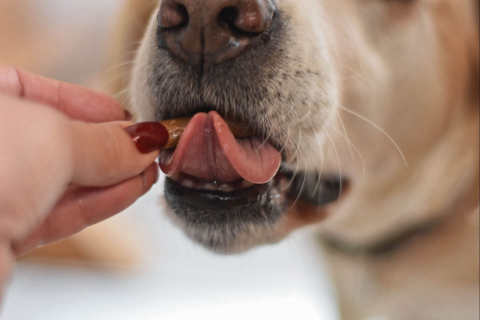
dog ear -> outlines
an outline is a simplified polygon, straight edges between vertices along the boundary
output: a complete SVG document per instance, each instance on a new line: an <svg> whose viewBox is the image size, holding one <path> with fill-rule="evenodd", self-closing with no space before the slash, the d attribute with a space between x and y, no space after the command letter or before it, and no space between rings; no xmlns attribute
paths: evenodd
<svg viewBox="0 0 480 320"><path fill-rule="evenodd" d="M130 79L133 66L133 61L139 48L149 22L154 12L159 6L159 1L145 0L128 0L125 4L114 26L112 36L112 41L109 47L108 60L108 67L105 78L101 80L107 85L105 89L107 93L112 95L122 102L127 110L130 109L128 88L130 84Z"/></svg>

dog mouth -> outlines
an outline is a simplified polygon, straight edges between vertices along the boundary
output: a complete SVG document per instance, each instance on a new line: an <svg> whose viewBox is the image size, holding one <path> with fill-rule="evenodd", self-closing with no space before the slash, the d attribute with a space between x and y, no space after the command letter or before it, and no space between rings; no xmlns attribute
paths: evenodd
<svg viewBox="0 0 480 320"><path fill-rule="evenodd" d="M223 118L215 110L208 113L199 113L194 116L187 126L175 150L171 151L163 151L160 157L160 165L163 171L170 177L180 174L184 177L182 182L186 187L194 186L198 189L211 190L217 185L219 190L232 191L241 186L249 186L249 184L263 184L269 182L279 170L282 160L281 153L269 143L255 136L247 138L236 139ZM194 179L184 178L187 174Z"/></svg>
<svg viewBox="0 0 480 320"><path fill-rule="evenodd" d="M281 207L280 193L274 191L276 179L282 162L282 157L279 151L270 143L256 136L245 138L236 139L223 118L215 110L207 113L197 113L188 124L175 150L165 150L161 152L159 161L162 171L167 174L166 189L167 200L172 204L188 208L190 212L199 211L206 211L224 215L228 212L247 210L251 212L254 207L270 207L259 210L272 216L273 207Z"/></svg>
<svg viewBox="0 0 480 320"><path fill-rule="evenodd" d="M338 199L344 182L334 177L321 177L316 173L294 172L287 170L281 153L275 146L278 143L267 141L258 136L236 139L231 132L223 118L215 111L196 113L189 123L175 150L162 150L159 159L160 167L167 176L165 184L165 197L170 207L193 238L207 247L218 251L222 251L218 244L235 241L234 237L250 231L238 229L265 225L272 226L288 211L288 207L294 202L300 201L314 207L322 206ZM223 232L226 237L213 241L215 248L212 247L212 239L208 240L200 231L213 229L216 236Z"/></svg>

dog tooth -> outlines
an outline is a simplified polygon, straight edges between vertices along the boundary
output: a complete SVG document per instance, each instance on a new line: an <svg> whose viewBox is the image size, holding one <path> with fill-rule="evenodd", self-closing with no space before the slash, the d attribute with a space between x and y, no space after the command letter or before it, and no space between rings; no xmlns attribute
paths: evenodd
<svg viewBox="0 0 480 320"><path fill-rule="evenodd" d="M218 190L217 186L214 185L216 184L210 183L205 183L201 188L206 190L213 191L214 191Z"/></svg>
<svg viewBox="0 0 480 320"><path fill-rule="evenodd" d="M220 191L225 192L230 192L234 191L234 188L231 186L227 184L222 184L220 187Z"/></svg>
<svg viewBox="0 0 480 320"><path fill-rule="evenodd" d="M244 188L248 188L254 186L254 183L250 182L251 181L244 180L242 183L242 187Z"/></svg>
<svg viewBox="0 0 480 320"><path fill-rule="evenodd" d="M172 179L174 181L179 182L180 178L178 173L174 175L169 178Z"/></svg>
<svg viewBox="0 0 480 320"><path fill-rule="evenodd" d="M195 183L193 181L186 179L182 182L182 186L189 188L193 188L195 187Z"/></svg>

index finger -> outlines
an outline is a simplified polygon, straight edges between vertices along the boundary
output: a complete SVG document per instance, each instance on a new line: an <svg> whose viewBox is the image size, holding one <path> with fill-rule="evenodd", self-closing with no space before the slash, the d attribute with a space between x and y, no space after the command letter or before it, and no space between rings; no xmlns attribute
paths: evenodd
<svg viewBox="0 0 480 320"><path fill-rule="evenodd" d="M5 66L0 66L0 92L24 98L48 105L61 111L72 119L95 123L126 120L128 116L126 112L118 101L111 97L81 86L35 75L28 72L11 67Z"/></svg>

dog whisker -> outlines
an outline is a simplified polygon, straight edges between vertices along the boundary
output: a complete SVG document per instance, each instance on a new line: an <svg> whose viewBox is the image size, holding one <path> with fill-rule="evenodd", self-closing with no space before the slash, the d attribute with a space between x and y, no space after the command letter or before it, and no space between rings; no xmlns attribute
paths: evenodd
<svg viewBox="0 0 480 320"><path fill-rule="evenodd" d="M365 163L363 157L359 151L352 142L337 129L332 126L330 126L336 133L346 140L349 146L356 152L360 159L362 166L362 174L365 174ZM354 157L352 153L352 157L354 160Z"/></svg>
<svg viewBox="0 0 480 320"><path fill-rule="evenodd" d="M130 61L129 61L122 63L119 64L110 68L111 69L106 70L105 73L106 74L113 71L114 70L123 66L132 65L134 64L136 60L132 60Z"/></svg>
<svg viewBox="0 0 480 320"><path fill-rule="evenodd" d="M122 47L121 50L123 51L133 46L137 46L141 45L142 41L135 41L131 42L128 44Z"/></svg>
<svg viewBox="0 0 480 320"><path fill-rule="evenodd" d="M359 79L363 81L370 86L374 87L377 90L381 90L381 88L371 80L370 80L361 74L360 72L356 71L352 68L345 65L339 64L337 63L338 66L345 69L346 70L350 71L353 75L350 77L341 78L340 80L344 80L355 79L355 78ZM386 67L381 67L383 68L368 69L373 72L377 71L390 70L390 69Z"/></svg>
<svg viewBox="0 0 480 320"><path fill-rule="evenodd" d="M287 135L284 143L281 149L279 151L281 155L285 150L288 144L290 137L290 135L291 131L289 127L288 127L287 131Z"/></svg>
<svg viewBox="0 0 480 320"><path fill-rule="evenodd" d="M344 123L339 113L337 111L336 114L338 118L344 133L344 137L346 140L348 144L349 150L352 157L353 160L354 158L354 157L352 149L352 145L349 139ZM336 128L333 129L337 130Z"/></svg>
<svg viewBox="0 0 480 320"><path fill-rule="evenodd" d="M125 89L121 91L114 96L115 99L119 100L119 98L123 97L121 96L127 95L131 92L131 88L126 88L128 89Z"/></svg>
<svg viewBox="0 0 480 320"><path fill-rule="evenodd" d="M315 195L319 188L322 177L323 171L324 160L324 156L323 149L320 153L320 159L321 163L320 164L320 168L318 174L317 182L314 189L312 193L312 197L315 196ZM320 142L319 140L318 135L316 135L316 139L319 143L320 146Z"/></svg>
<svg viewBox="0 0 480 320"><path fill-rule="evenodd" d="M132 96L131 92L126 92L122 95L124 96L121 100L120 97L116 98L120 103L120 104L125 105L127 101L129 101L130 100Z"/></svg>
<svg viewBox="0 0 480 320"><path fill-rule="evenodd" d="M132 55L136 56L140 51L138 48L137 50L135 50L125 53L124 56L125 60L128 56Z"/></svg>
<svg viewBox="0 0 480 320"><path fill-rule="evenodd" d="M133 73L133 71L131 70L126 70L125 73L119 75L112 79L111 79L103 85L102 86L99 90L99 91L103 91L107 88L111 86L113 84L120 81L131 77Z"/></svg>
<svg viewBox="0 0 480 320"><path fill-rule="evenodd" d="M339 108L363 120L368 123L374 127L387 137L390 141L395 147L400 155L403 161L406 168L408 168L408 164L404 155L397 143L393 140L393 138L389 135L381 128L373 122L369 120L363 116L354 111L353 111L341 106L339 106Z"/></svg>
<svg viewBox="0 0 480 320"><path fill-rule="evenodd" d="M296 204L300 198L302 193L305 186L307 174L306 171L306 162L304 162L304 166L303 181L300 189L297 195L295 200L290 207L289 211L290 209L291 211Z"/></svg>
<svg viewBox="0 0 480 320"><path fill-rule="evenodd" d="M299 129L298 139L295 148L295 150L292 156L291 156L289 161L287 161L287 165L290 166L294 161L295 163L296 159L299 149L301 145L302 135L302 131L303 130Z"/></svg>
<svg viewBox="0 0 480 320"><path fill-rule="evenodd" d="M268 133L261 145L254 151L257 152L264 147L267 142L268 144L269 137L270 139L272 132L273 134L273 130L269 129L271 130L268 130Z"/></svg>
<svg viewBox="0 0 480 320"><path fill-rule="evenodd" d="M296 124L298 125L299 124L303 124L308 117L310 116L312 108L310 107L309 107L306 113L303 117L298 120Z"/></svg>
<svg viewBox="0 0 480 320"><path fill-rule="evenodd" d="M298 170L295 170L292 176L287 184L283 187L281 191L284 192L288 190L292 185L298 172Z"/></svg>
<svg viewBox="0 0 480 320"><path fill-rule="evenodd" d="M333 140L329 134L322 125L321 127L322 129L331 143L337 159L339 172L340 179L339 182L339 195L340 197L342 192L343 182L342 169L339 155L335 144Z"/></svg>

